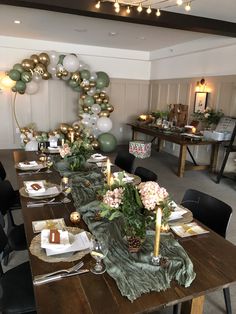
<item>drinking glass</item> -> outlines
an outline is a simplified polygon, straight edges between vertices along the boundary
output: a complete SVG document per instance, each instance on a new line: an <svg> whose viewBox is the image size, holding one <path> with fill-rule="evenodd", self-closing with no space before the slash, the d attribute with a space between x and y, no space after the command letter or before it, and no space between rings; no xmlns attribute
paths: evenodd
<svg viewBox="0 0 236 314"><path fill-rule="evenodd" d="M46 173L51 173L52 171L51 172L50 168L53 164L52 158L49 156L46 158L46 164L47 168Z"/></svg>
<svg viewBox="0 0 236 314"><path fill-rule="evenodd" d="M71 183L68 177L63 177L61 180L61 188L62 192L65 196L65 199L64 197L63 202L68 203L72 201L67 197L71 192Z"/></svg>
<svg viewBox="0 0 236 314"><path fill-rule="evenodd" d="M91 272L95 274L102 274L106 271L106 267L102 261L106 256L108 252L108 245L107 241L93 239L91 244L90 253L92 257L96 260L96 264L90 269Z"/></svg>

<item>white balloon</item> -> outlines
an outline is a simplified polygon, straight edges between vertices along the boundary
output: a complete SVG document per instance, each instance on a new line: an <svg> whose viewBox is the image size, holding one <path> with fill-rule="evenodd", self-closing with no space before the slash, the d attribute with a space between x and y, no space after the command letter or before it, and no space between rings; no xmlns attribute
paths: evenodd
<svg viewBox="0 0 236 314"><path fill-rule="evenodd" d="M32 79L32 81L26 84L26 88L25 93L31 95L37 93L39 89L39 84L38 84L34 81Z"/></svg>
<svg viewBox="0 0 236 314"><path fill-rule="evenodd" d="M86 119L89 120L90 118L90 114L86 113L82 113L81 116L84 118L82 119Z"/></svg>
<svg viewBox="0 0 236 314"><path fill-rule="evenodd" d="M50 51L49 50L48 55L50 59L50 64L55 65L57 64L59 58L59 54L55 51Z"/></svg>
<svg viewBox="0 0 236 314"><path fill-rule="evenodd" d="M86 93L90 96L91 96L95 95L96 91L96 89L97 88L93 87Z"/></svg>
<svg viewBox="0 0 236 314"><path fill-rule="evenodd" d="M92 124L96 124L99 117L97 114L93 114L90 116L90 120Z"/></svg>
<svg viewBox="0 0 236 314"><path fill-rule="evenodd" d="M68 73L65 77L64 75L60 78L63 78L61 79L65 81L70 79L71 75L71 73Z"/></svg>
<svg viewBox="0 0 236 314"><path fill-rule="evenodd" d="M34 138L28 142L25 147L25 151L38 151L38 143Z"/></svg>
<svg viewBox="0 0 236 314"><path fill-rule="evenodd" d="M99 104L93 104L91 107L91 111L95 114L99 114L101 112L101 108Z"/></svg>
<svg viewBox="0 0 236 314"><path fill-rule="evenodd" d="M82 124L86 127L91 127L92 125L91 121L89 120L91 119L82 119Z"/></svg>
<svg viewBox="0 0 236 314"><path fill-rule="evenodd" d="M86 65L81 61L79 63L79 71L80 71L84 70Z"/></svg>
<svg viewBox="0 0 236 314"><path fill-rule="evenodd" d="M79 60L76 56L72 55L68 55L64 57L63 64L64 67L67 71L72 72L77 71L79 68Z"/></svg>
<svg viewBox="0 0 236 314"><path fill-rule="evenodd" d="M112 122L110 118L106 117L100 117L97 122L97 126L100 131L103 132L109 132L112 128Z"/></svg>
<svg viewBox="0 0 236 314"><path fill-rule="evenodd" d="M92 132L93 135L96 139L101 133L101 132L96 125L95 127L94 125Z"/></svg>
<svg viewBox="0 0 236 314"><path fill-rule="evenodd" d="M47 68L48 72L52 74L56 73L57 72L57 68L55 64L52 64L50 63Z"/></svg>
<svg viewBox="0 0 236 314"><path fill-rule="evenodd" d="M90 81L95 82L97 79L97 74L94 72L92 72L90 77Z"/></svg>
<svg viewBox="0 0 236 314"><path fill-rule="evenodd" d="M41 81L42 81L42 77L39 73L35 72L34 72L32 76L32 81L34 81L38 83Z"/></svg>

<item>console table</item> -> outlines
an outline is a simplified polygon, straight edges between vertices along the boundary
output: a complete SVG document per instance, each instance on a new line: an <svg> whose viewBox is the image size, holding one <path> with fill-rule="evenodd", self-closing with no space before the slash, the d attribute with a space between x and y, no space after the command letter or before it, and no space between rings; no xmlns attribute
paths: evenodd
<svg viewBox="0 0 236 314"><path fill-rule="evenodd" d="M149 135L154 137L152 143L156 138L158 139L157 152L161 150L162 141L166 141L180 145L178 164L177 176L183 177L185 170L201 170L209 168L211 172L215 172L216 168L218 152L219 151L219 147L222 141L207 140L203 139L198 140L190 138L184 136L179 133L166 133L162 131L157 128L144 125L141 126L136 124L128 124L132 129L132 140L138 140L137 133L141 133ZM211 145L211 156L209 165L198 165L193 156L188 146L194 146L196 145ZM192 161L192 165L185 166L187 151L190 156Z"/></svg>

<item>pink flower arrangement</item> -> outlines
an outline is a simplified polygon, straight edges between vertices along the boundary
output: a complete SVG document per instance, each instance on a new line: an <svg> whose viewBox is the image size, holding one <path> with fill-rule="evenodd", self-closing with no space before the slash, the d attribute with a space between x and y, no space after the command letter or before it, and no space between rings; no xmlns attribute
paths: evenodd
<svg viewBox="0 0 236 314"><path fill-rule="evenodd" d="M72 154L70 146L66 143L64 144L63 145L63 146L59 148L59 151L62 158L66 157L67 156L71 156Z"/></svg>
<svg viewBox="0 0 236 314"><path fill-rule="evenodd" d="M111 208L115 208L117 209L122 204L123 192L123 188L116 188L113 190L108 190L104 196L103 197L103 203L111 207Z"/></svg>
<svg viewBox="0 0 236 314"><path fill-rule="evenodd" d="M158 183L151 181L147 181L149 182L143 182L139 184L138 189L140 194L141 200L144 206L147 210L152 211L159 205L160 206L166 201L169 195L165 188L159 186Z"/></svg>

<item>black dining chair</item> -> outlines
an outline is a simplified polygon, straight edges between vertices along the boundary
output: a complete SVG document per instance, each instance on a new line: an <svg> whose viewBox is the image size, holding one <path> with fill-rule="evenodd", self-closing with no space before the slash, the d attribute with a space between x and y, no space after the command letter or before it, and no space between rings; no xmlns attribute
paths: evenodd
<svg viewBox="0 0 236 314"><path fill-rule="evenodd" d="M192 189L188 189L185 193L183 198L181 204L182 205L187 208L193 213L193 217L220 235L225 238L228 225L232 214L232 210L231 206L220 200L210 195L204 193L197 190ZM227 314L232 314L231 302L230 297L230 292L229 288L224 288L223 290L226 308Z"/></svg>
<svg viewBox="0 0 236 314"><path fill-rule="evenodd" d="M140 166L135 169L134 174L140 177L142 182L151 181L157 181L157 177L158 178L156 174L152 171L146 168Z"/></svg>
<svg viewBox="0 0 236 314"><path fill-rule="evenodd" d="M13 313L17 314L22 313L36 313L36 310L34 296L31 271L29 263L25 262L9 270L4 273L0 263L0 285L1 289L0 304L0 312L5 314L9 313ZM1 225L0 226L0 254L3 252L8 244L8 239Z"/></svg>
<svg viewBox="0 0 236 314"><path fill-rule="evenodd" d="M132 173L134 160L135 160L135 156L126 151L118 151L118 152L115 159L114 164L116 165L123 170L124 170L129 173Z"/></svg>
<svg viewBox="0 0 236 314"><path fill-rule="evenodd" d="M6 172L4 167L1 161L0 162L0 178L3 182L6 178Z"/></svg>

